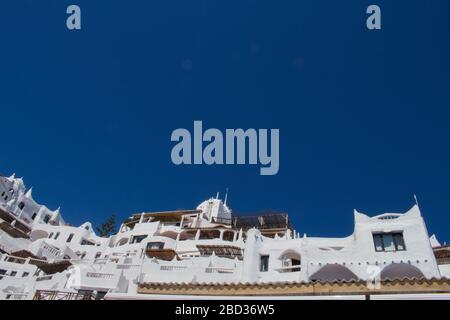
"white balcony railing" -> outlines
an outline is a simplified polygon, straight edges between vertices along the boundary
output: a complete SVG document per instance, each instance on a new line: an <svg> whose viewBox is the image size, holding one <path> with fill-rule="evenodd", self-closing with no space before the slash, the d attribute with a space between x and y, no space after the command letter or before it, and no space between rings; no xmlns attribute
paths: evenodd
<svg viewBox="0 0 450 320"><path fill-rule="evenodd" d="M160 266L160 270L163 271L181 271L187 269L187 267L185 266L174 266L162 265L164 266Z"/></svg>
<svg viewBox="0 0 450 320"><path fill-rule="evenodd" d="M27 293L19 293L15 294L7 294L6 296L6 300L23 300L27 299L28 295Z"/></svg>
<svg viewBox="0 0 450 320"><path fill-rule="evenodd" d="M46 276L42 276L37 278L36 281L47 281L52 279L53 277L52 275L48 275Z"/></svg>
<svg viewBox="0 0 450 320"><path fill-rule="evenodd" d="M108 279L112 279L114 276L114 274L104 273L87 272L86 275L86 277L91 278Z"/></svg>
<svg viewBox="0 0 450 320"><path fill-rule="evenodd" d="M233 268L214 267L208 267L206 268L205 269L205 273L234 273L235 269Z"/></svg>
<svg viewBox="0 0 450 320"><path fill-rule="evenodd" d="M302 271L301 270L301 267L297 265L293 266L282 267L275 270L279 272L281 273L298 272Z"/></svg>

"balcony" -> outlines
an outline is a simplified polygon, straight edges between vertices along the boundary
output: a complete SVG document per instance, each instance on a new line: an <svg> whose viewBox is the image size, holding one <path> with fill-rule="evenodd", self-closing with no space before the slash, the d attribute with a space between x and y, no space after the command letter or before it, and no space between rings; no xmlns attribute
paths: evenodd
<svg viewBox="0 0 450 320"><path fill-rule="evenodd" d="M87 272L86 275L87 278L105 279L111 279L115 276L113 275L115 274L103 273Z"/></svg>
<svg viewBox="0 0 450 320"><path fill-rule="evenodd" d="M212 217L212 222L214 223L227 225L231 225L233 221L233 219L223 218L216 217Z"/></svg>
<svg viewBox="0 0 450 320"><path fill-rule="evenodd" d="M284 273L299 272L301 271L301 267L297 265L292 266L284 267L274 269L280 273Z"/></svg>
<svg viewBox="0 0 450 320"><path fill-rule="evenodd" d="M187 268L187 266L174 266L166 265L162 265L161 267L160 265L160 270L163 271L177 271L177 272L186 270Z"/></svg>
<svg viewBox="0 0 450 320"><path fill-rule="evenodd" d="M447 245L439 247L433 249L436 260L438 265L445 265L450 264L450 245Z"/></svg>
<svg viewBox="0 0 450 320"><path fill-rule="evenodd" d="M8 300L26 300L28 296L28 294L26 293L16 293L12 294L7 294L5 299Z"/></svg>
<svg viewBox="0 0 450 320"><path fill-rule="evenodd" d="M147 249L146 252L147 257L152 258L156 258L162 260L170 261L174 259L175 258L178 260L180 260L176 252L172 249Z"/></svg>
<svg viewBox="0 0 450 320"><path fill-rule="evenodd" d="M2 230L14 238L21 238L28 239L29 237L28 235L18 228L9 224L10 223L5 222L1 222L0 225L0 229Z"/></svg>
<svg viewBox="0 0 450 320"><path fill-rule="evenodd" d="M95 296L91 293L80 293L66 292L47 290L37 290L33 298L33 300L96 300Z"/></svg>
<svg viewBox="0 0 450 320"><path fill-rule="evenodd" d="M205 268L205 273L216 273L227 274L231 274L235 272L235 269L233 268L215 267L209 267Z"/></svg>

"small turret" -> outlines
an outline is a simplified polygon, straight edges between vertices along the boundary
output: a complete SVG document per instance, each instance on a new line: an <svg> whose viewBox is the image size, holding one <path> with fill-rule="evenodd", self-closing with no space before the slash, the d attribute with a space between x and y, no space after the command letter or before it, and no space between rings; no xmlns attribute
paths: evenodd
<svg viewBox="0 0 450 320"><path fill-rule="evenodd" d="M33 197L32 199L32 194L33 188L31 188L25 193L25 197L31 199L32 201Z"/></svg>
<svg viewBox="0 0 450 320"><path fill-rule="evenodd" d="M197 210L201 210L203 213L205 218L212 222L216 221L225 220L231 220L231 211L225 203L221 200L217 198L212 198L205 201L200 204L197 208Z"/></svg>
<svg viewBox="0 0 450 320"><path fill-rule="evenodd" d="M54 212L50 220L50 224L55 225L59 225L61 220L61 214L59 206Z"/></svg>

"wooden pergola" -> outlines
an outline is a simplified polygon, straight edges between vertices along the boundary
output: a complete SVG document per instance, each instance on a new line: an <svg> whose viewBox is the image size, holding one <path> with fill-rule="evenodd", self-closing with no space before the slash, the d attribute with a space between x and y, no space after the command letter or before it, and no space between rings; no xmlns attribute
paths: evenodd
<svg viewBox="0 0 450 320"><path fill-rule="evenodd" d="M439 247L433 248L434 254L436 258L438 265L450 264L450 245L445 245Z"/></svg>
<svg viewBox="0 0 450 320"><path fill-rule="evenodd" d="M35 265L46 274L53 274L61 272L67 270L73 264L68 260L64 260L53 262L49 262L38 259L30 259L29 263Z"/></svg>
<svg viewBox="0 0 450 320"><path fill-rule="evenodd" d="M27 250L21 250L13 252L12 251L11 256L27 259L26 258L38 259L41 260L46 260L46 258L45 257L41 258L37 256L36 256L29 251Z"/></svg>
<svg viewBox="0 0 450 320"><path fill-rule="evenodd" d="M29 227L28 227L17 219L15 216L8 212L0 208L0 218L9 224L12 224L15 220L15 226L13 227L21 231L25 234L29 233L31 231Z"/></svg>
<svg viewBox="0 0 450 320"><path fill-rule="evenodd" d="M0 229L2 230L14 238L20 238L29 239L29 236L21 230L13 226L6 222L1 222L0 225Z"/></svg>
<svg viewBox="0 0 450 320"><path fill-rule="evenodd" d="M242 249L238 247L234 246L222 245L197 245L197 248L202 256L209 256L213 254L213 252L216 256L225 257L235 258L236 257L241 258L242 256Z"/></svg>

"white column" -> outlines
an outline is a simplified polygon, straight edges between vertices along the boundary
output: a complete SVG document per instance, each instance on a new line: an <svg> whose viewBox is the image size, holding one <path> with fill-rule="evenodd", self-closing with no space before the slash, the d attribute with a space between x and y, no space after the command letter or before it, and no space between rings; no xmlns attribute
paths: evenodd
<svg viewBox="0 0 450 320"><path fill-rule="evenodd" d="M259 230L253 228L247 231L247 237L244 249L243 266L241 281L246 282L253 282L258 279L259 269L260 251L259 253L260 245L260 238L261 234Z"/></svg>

